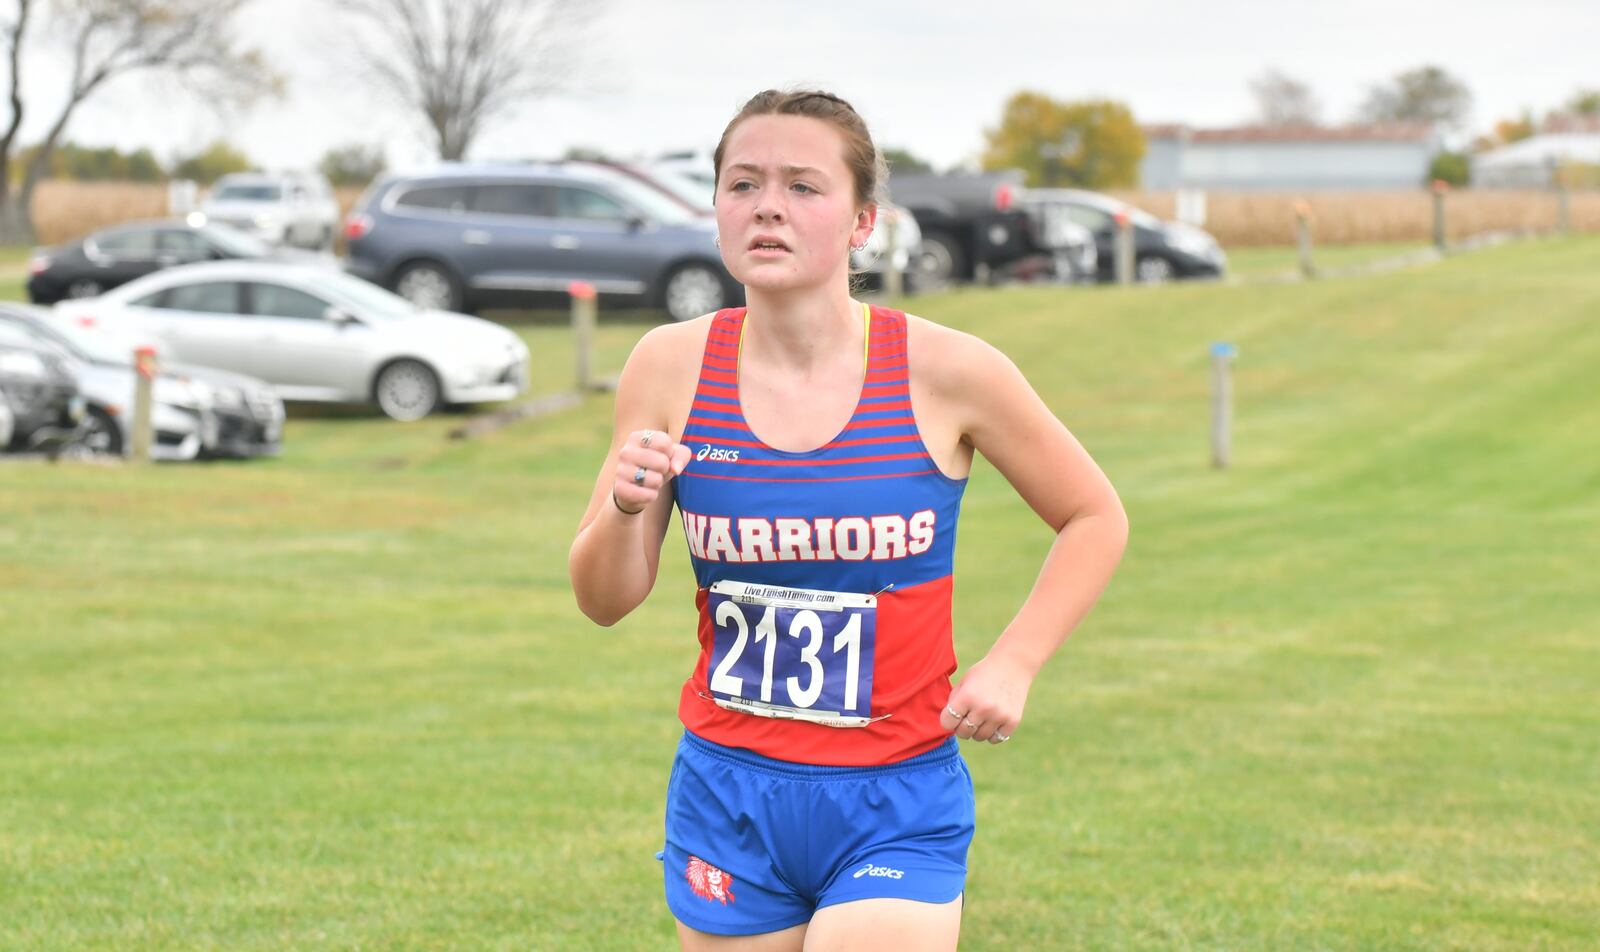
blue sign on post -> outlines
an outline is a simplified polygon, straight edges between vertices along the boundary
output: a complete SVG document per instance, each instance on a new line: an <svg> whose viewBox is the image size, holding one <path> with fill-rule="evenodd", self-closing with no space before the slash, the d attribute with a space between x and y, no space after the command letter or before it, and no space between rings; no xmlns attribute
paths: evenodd
<svg viewBox="0 0 1600 952"><path fill-rule="evenodd" d="M1237 356L1237 349L1234 344L1227 342L1214 342L1211 346L1211 353L1212 357L1232 358Z"/></svg>

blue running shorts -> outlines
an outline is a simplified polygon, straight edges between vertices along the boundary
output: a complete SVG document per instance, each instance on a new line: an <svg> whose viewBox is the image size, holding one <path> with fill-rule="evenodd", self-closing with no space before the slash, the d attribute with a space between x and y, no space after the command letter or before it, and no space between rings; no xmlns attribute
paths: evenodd
<svg viewBox="0 0 1600 952"><path fill-rule="evenodd" d="M897 898L944 904L958 898L964 890L967 854L975 824L972 778L953 738L934 750L893 764L868 767L815 766L772 759L748 751L718 745L686 732L679 746L668 785L663 859L666 900L675 918L698 931L723 935L750 935L780 930L809 921L818 908L866 898Z"/></svg>

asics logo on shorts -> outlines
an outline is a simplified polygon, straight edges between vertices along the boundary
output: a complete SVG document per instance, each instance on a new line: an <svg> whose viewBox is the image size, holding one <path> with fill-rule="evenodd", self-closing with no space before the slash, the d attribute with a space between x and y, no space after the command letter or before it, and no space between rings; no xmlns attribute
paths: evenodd
<svg viewBox="0 0 1600 952"><path fill-rule="evenodd" d="M864 876L883 878L901 879L904 875L903 871L883 866L874 865L869 863L854 873L852 878L860 878Z"/></svg>
<svg viewBox="0 0 1600 952"><path fill-rule="evenodd" d="M709 459L713 461L736 462L739 458L739 451L711 447L709 444L704 444L696 454L695 459L702 461Z"/></svg>

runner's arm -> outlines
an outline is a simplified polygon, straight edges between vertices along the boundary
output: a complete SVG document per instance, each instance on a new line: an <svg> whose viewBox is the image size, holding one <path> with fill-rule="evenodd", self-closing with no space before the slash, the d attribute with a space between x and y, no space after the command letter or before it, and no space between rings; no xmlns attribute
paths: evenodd
<svg viewBox="0 0 1600 952"><path fill-rule="evenodd" d="M684 325L658 327L639 341L624 368L616 391L613 439L569 554L569 572L578 606L590 619L604 626L613 625L642 603L653 587L672 506L671 476L681 469L687 454L667 432L669 395L678 375L672 365L676 348L670 335ZM647 486L633 486L627 476L638 465L647 468ZM643 430L654 433L649 449L638 445L638 434ZM612 501L618 488L630 498ZM621 510L640 508L644 510L631 515Z"/></svg>

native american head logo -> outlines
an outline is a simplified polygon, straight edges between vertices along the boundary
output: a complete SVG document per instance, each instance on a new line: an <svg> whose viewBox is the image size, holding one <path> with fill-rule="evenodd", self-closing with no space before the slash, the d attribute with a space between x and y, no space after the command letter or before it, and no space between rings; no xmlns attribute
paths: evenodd
<svg viewBox="0 0 1600 952"><path fill-rule="evenodd" d="M718 901L725 905L736 899L731 891L732 878L729 874L691 854L688 860L685 874L692 891L697 895L709 901Z"/></svg>

